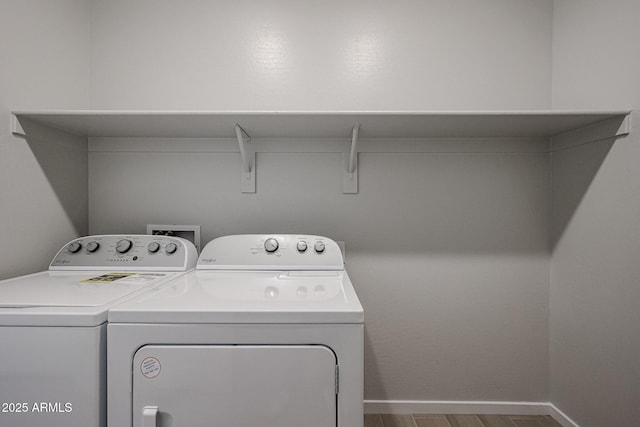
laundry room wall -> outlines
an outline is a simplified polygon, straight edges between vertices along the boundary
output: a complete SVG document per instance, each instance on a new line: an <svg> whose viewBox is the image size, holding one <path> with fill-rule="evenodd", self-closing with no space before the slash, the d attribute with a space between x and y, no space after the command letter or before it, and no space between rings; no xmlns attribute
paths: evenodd
<svg viewBox="0 0 640 427"><path fill-rule="evenodd" d="M201 224L204 242L222 234L275 232L316 233L346 242L347 266L364 306L366 321L366 399L548 401L548 304L550 159L545 141L419 141L419 152L395 152L404 143L389 140L387 153L361 152L359 194L342 194L341 154L296 150L296 144L315 144L308 141L260 141L260 135L252 135L255 147L291 146L291 151L257 153L257 194L240 194L238 154L218 152L215 141L154 140L153 149L143 140L93 138L89 150L90 233L144 232L146 223ZM545 109L550 106L552 2L532 0L364 2L209 1L92 0L90 10L91 48L91 108L130 109L289 110L425 110Z"/></svg>
<svg viewBox="0 0 640 427"><path fill-rule="evenodd" d="M327 0L320 2L280 0L269 1L251 0L224 1L190 0L177 2L172 0L89 0L91 4L91 107L98 109L317 110L435 110L542 109L550 106L552 0L457 0L402 0L393 2L357 0Z"/></svg>
<svg viewBox="0 0 640 427"><path fill-rule="evenodd" d="M87 232L87 146L75 138L27 125L32 134L28 141L12 136L9 127L9 112L22 109L88 108L88 8L85 0L3 0L0 5L0 151L0 279L45 269L56 251L67 241Z"/></svg>
<svg viewBox="0 0 640 427"><path fill-rule="evenodd" d="M185 141L153 141L167 152L140 150L144 141L95 138L90 147L90 229L92 233L144 232L146 223L201 224L204 242L220 235L240 233L304 233L324 235L347 243L347 266L366 312L366 399L372 399L545 401L547 397L548 357L548 271L549 153L539 151L548 146L538 141L491 141L492 148L460 151L457 142L423 142L422 153L361 153L359 157L359 194L342 194L342 161L339 153L257 153L257 193L241 194L239 154L211 152L215 141L191 141L201 149L185 151ZM270 146L267 141L252 140L254 147ZM298 141L278 141L293 144Z"/></svg>
<svg viewBox="0 0 640 427"><path fill-rule="evenodd" d="M582 427L609 426L636 426L640 417L640 373L637 356L640 352L640 336L637 332L640 316L639 255L640 251L640 143L639 114L635 112L632 117L632 134L616 141L605 140L564 150L553 154L553 247L550 296L551 401ZM557 109L594 109L621 108L640 109L640 58L638 54L640 3L634 1L556 0L554 5L553 82L553 107Z"/></svg>

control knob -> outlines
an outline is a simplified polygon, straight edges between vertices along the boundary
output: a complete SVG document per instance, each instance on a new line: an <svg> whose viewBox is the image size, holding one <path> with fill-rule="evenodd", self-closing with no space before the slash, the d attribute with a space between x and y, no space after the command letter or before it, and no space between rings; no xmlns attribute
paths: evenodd
<svg viewBox="0 0 640 427"><path fill-rule="evenodd" d="M78 253L82 247L81 243L77 242L71 242L67 247L67 249L69 253Z"/></svg>
<svg viewBox="0 0 640 427"><path fill-rule="evenodd" d="M307 242L303 240L299 240L297 244L297 250L302 253L306 252L306 251L308 247Z"/></svg>
<svg viewBox="0 0 640 427"><path fill-rule="evenodd" d="M317 241L314 246L315 251L319 254L324 252L325 250L325 243L322 241Z"/></svg>
<svg viewBox="0 0 640 427"><path fill-rule="evenodd" d="M274 238L269 238L265 241L264 246L266 252L271 253L275 252L278 248L279 246L278 241Z"/></svg>
<svg viewBox="0 0 640 427"><path fill-rule="evenodd" d="M176 244L171 242L172 243L168 243L165 247L165 252L168 254L174 254L177 250L178 248Z"/></svg>
<svg viewBox="0 0 640 427"><path fill-rule="evenodd" d="M119 253L122 254L126 253L132 248L133 244L131 240L127 239L122 239L117 242L115 250Z"/></svg>
<svg viewBox="0 0 640 427"><path fill-rule="evenodd" d="M94 241L92 241L87 244L86 248L88 252L93 253L97 251L100 247L100 245L98 242Z"/></svg>
<svg viewBox="0 0 640 427"><path fill-rule="evenodd" d="M148 244L147 248L150 254L151 253L156 253L158 252L160 248L160 244L157 242L152 242Z"/></svg>

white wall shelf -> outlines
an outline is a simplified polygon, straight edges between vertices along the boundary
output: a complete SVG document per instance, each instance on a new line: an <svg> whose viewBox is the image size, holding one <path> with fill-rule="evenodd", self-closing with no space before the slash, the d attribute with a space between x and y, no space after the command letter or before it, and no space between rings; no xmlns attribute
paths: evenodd
<svg viewBox="0 0 640 427"><path fill-rule="evenodd" d="M560 148L581 143L624 135L630 132L630 110L592 111L453 111L421 112L417 111L331 112L319 111L281 112L159 111L54 110L50 111L14 111L11 116L11 130L14 135L28 133L28 123L34 123L84 137L219 138L237 139L241 158L241 192L255 192L255 147L249 143L252 138L303 138L342 139L346 140L343 152L344 193L357 193L357 143L359 139L468 138L547 138Z"/></svg>
<svg viewBox="0 0 640 427"><path fill-rule="evenodd" d="M610 119L623 119L629 114L630 110L602 111L532 111L418 112L414 111L400 112L229 112L203 111L133 111L62 110L58 111L16 111L12 113L20 120L26 119L78 135L90 137L146 137L235 138L235 123L239 125L254 138L346 138L350 136L356 123L360 123L360 138L419 138L550 137L582 128Z"/></svg>

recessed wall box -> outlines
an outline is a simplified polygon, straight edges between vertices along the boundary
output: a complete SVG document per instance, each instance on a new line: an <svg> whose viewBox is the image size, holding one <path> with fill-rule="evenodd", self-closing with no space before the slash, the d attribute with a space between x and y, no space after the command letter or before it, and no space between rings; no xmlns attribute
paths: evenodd
<svg viewBox="0 0 640 427"><path fill-rule="evenodd" d="M200 245L200 225L177 225L155 224L147 224L147 234L154 235L162 235L180 237L191 241L199 252L201 248Z"/></svg>

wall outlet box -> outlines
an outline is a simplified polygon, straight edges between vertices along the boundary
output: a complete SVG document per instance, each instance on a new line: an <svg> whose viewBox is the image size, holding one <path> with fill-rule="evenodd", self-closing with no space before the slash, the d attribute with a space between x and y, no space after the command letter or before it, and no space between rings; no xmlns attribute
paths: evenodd
<svg viewBox="0 0 640 427"><path fill-rule="evenodd" d="M147 234L152 235L163 235L179 237L191 241L199 252L201 251L200 242L200 225L181 225L151 224L147 224Z"/></svg>

